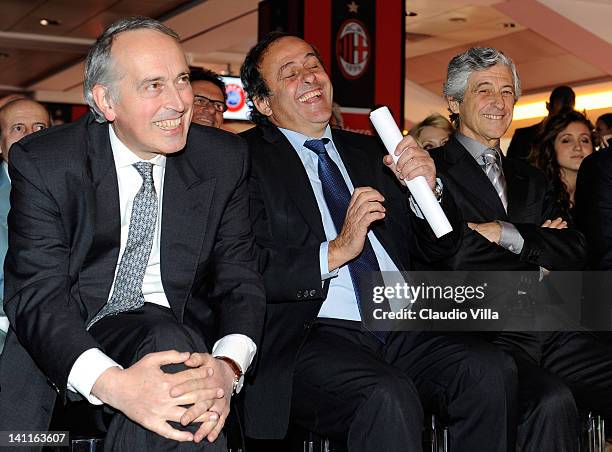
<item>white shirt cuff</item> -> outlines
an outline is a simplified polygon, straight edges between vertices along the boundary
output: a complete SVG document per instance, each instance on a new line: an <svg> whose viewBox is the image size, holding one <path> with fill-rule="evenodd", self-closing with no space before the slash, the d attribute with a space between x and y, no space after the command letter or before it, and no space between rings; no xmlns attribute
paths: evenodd
<svg viewBox="0 0 612 452"><path fill-rule="evenodd" d="M329 242L327 241L322 243L321 242L319 256L320 266L321 280L323 281L330 278L338 276L339 269L338 268L330 272L328 265L328 252Z"/></svg>
<svg viewBox="0 0 612 452"><path fill-rule="evenodd" d="M501 231L499 245L502 247L515 254L521 254L524 244L524 239L516 227L511 223L503 221L497 221L501 227Z"/></svg>
<svg viewBox="0 0 612 452"><path fill-rule="evenodd" d="M0 315L0 331L5 332L3 333L8 333L9 326L9 322L8 318L1 314Z"/></svg>
<svg viewBox="0 0 612 452"><path fill-rule="evenodd" d="M241 334L228 334L217 341L214 345L212 351L212 356L215 357L221 356L229 358L236 362L240 367L243 373L248 369L256 353L257 348L255 344L248 336Z"/></svg>
<svg viewBox="0 0 612 452"><path fill-rule="evenodd" d="M90 393L98 378L108 369L112 367L122 367L97 348L92 348L82 353L75 362L69 374L68 379L67 389L80 394L88 400L92 405L101 405L104 403Z"/></svg>

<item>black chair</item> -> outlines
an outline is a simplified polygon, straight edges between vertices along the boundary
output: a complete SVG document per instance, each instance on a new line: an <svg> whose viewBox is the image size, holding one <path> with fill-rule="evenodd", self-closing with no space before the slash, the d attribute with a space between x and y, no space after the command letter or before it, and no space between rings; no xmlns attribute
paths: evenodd
<svg viewBox="0 0 612 452"><path fill-rule="evenodd" d="M423 438L423 450L431 452L449 452L449 434L448 427L444 426L434 414L426 417L427 422L425 426ZM303 443L303 451L299 451L292 448L293 452L347 452L346 439L340 440L323 437L312 432L307 432Z"/></svg>
<svg viewBox="0 0 612 452"><path fill-rule="evenodd" d="M70 437L69 446L61 447L44 447L42 452L62 452L66 451L75 452L102 452L104 448L104 438L106 434L105 417L111 416L109 412L105 412L103 406L94 406L83 400L71 402L65 405L58 401L55 406L52 417L51 424L49 428L50 431L62 431L69 432Z"/></svg>
<svg viewBox="0 0 612 452"><path fill-rule="evenodd" d="M584 419L581 426L580 439L580 452L605 452L606 447L606 443L605 420L600 416L595 415L591 412L587 412L583 419Z"/></svg>

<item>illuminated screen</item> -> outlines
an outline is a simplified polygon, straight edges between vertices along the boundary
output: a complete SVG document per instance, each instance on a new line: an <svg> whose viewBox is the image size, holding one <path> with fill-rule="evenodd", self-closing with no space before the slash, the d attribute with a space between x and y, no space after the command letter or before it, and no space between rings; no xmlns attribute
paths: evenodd
<svg viewBox="0 0 612 452"><path fill-rule="evenodd" d="M224 114L224 119L231 120L248 120L249 109L246 103L246 95L241 81L239 77L223 76L221 78L225 84L226 88L228 109Z"/></svg>

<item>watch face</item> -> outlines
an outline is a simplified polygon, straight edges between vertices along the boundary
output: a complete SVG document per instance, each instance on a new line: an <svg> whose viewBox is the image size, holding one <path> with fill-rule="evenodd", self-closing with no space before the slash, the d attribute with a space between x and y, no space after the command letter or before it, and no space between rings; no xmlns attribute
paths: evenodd
<svg viewBox="0 0 612 452"><path fill-rule="evenodd" d="M244 382L244 375L241 375L237 380L234 387L234 393L237 394L240 392L243 386Z"/></svg>

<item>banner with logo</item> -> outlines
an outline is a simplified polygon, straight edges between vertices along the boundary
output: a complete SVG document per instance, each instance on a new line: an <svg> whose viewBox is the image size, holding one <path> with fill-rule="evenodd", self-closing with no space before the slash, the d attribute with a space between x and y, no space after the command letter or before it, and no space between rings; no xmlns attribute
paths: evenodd
<svg viewBox="0 0 612 452"><path fill-rule="evenodd" d="M370 108L375 104L375 47L372 42L376 35L375 20L375 2L363 0L358 2L332 1L332 10L331 75L334 88L334 100L343 107Z"/></svg>
<svg viewBox="0 0 612 452"><path fill-rule="evenodd" d="M303 0L304 12L304 38L317 47L321 55L322 61L332 80L334 88L334 100L340 105L346 129L367 133L373 132L368 116L371 108L377 105L384 105L388 106L399 125L403 128L403 109L405 74L405 9L404 0Z"/></svg>

